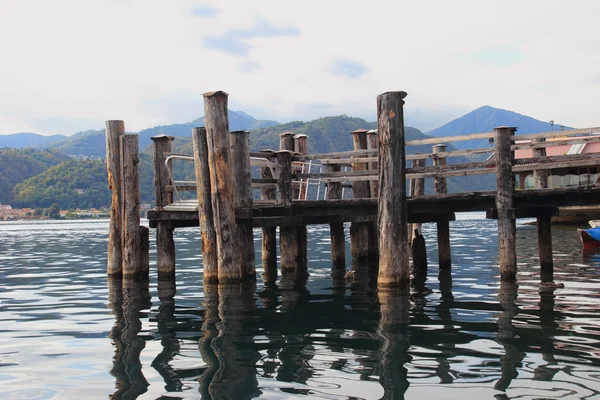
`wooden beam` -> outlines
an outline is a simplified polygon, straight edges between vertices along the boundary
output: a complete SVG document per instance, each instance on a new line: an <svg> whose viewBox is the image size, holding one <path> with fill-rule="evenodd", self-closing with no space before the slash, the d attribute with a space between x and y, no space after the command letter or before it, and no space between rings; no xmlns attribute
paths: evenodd
<svg viewBox="0 0 600 400"><path fill-rule="evenodd" d="M415 140L407 141L406 146L422 145L431 144L437 144L441 142L446 143L453 142L470 140L483 139L495 138L495 132L489 132L487 133L483 133L460 135L456 136L440 137L424 139Z"/></svg>

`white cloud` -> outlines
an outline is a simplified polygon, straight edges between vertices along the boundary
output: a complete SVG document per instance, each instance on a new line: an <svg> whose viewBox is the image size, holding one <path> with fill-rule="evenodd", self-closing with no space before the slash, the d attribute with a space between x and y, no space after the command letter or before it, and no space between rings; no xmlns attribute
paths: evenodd
<svg viewBox="0 0 600 400"><path fill-rule="evenodd" d="M5 0L0 2L0 88L0 134L21 131L70 134L77 130L101 128L105 119L124 119L128 130L138 130L152 125L189 121L203 114L201 93L221 89L230 93L230 105L259 117L279 120L306 119L341 113L374 118L376 95L389 90L407 90L406 120L425 130L435 127L442 117L455 117L484 103L576 127L598 125L596 106L600 88L597 83L600 60L600 32L596 23L600 2L593 0L567 1L481 1L471 0L414 2L374 0L366 4L316 1L286 2L270 0L214 2L183 0L171 3L160 0L101 1L53 0ZM248 52L235 55L206 46L206 38L258 28L262 20L266 28L297 29L297 35L256 35L243 38ZM353 60L365 68L359 80L330 73L336 60Z"/></svg>

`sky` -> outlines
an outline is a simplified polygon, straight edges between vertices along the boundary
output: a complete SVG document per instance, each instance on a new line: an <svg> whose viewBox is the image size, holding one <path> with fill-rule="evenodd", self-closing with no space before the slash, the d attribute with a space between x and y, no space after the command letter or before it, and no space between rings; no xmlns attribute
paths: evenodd
<svg viewBox="0 0 600 400"><path fill-rule="evenodd" d="M600 0L450 0L341 2L332 0L277 1L113 0L0 0L0 134L28 132L69 135L86 129L102 129L105 120L122 119L130 132L158 125L188 122L203 115L203 93L218 90L229 92L229 109L243 111L257 118L283 122L343 114L376 120L376 95L389 91L406 90L405 124L428 131L485 104L573 127L599 126L600 62Z"/></svg>

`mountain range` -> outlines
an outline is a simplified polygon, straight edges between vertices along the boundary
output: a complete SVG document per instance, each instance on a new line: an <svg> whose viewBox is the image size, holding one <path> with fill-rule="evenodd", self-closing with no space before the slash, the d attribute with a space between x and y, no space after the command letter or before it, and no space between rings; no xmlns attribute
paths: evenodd
<svg viewBox="0 0 600 400"><path fill-rule="evenodd" d="M12 178L1 182L0 201L23 207L39 207L58 202L61 207L75 207L79 204L96 204L97 199L107 199L106 172L99 159L95 164L86 164L85 158L105 158L105 136L103 130L92 130L77 133L69 137L58 135L51 137L30 134L0 135L0 145L8 143L22 147L35 147L39 149L26 149L0 152L0 177L17 168L20 174L11 173ZM308 152L314 153L352 150L351 132L357 129L376 129L377 123L343 115L321 118L311 121L294 121L282 124L269 120L258 120L242 112L230 110L230 130L250 130L251 149L258 150L268 148L275 149L279 148L279 133L289 131L309 135ZM483 106L426 134L412 127L405 127L406 140L422 139L434 136L444 143L443 136L493 131L494 126L509 125L520 127L518 133L531 133L550 130L557 127L510 111ZM160 134L167 134L175 137L173 152L192 155L191 132L193 127L204 125L204 119L200 118L187 123L151 127L138 132L140 139L140 152L141 196L143 202L153 202L152 174L152 156L151 137ZM489 175L448 179L449 192L494 189L494 177ZM174 172L178 180L193 180L193 163L174 162ZM486 147L488 140L479 141L448 143L448 151L471 146ZM431 152L431 146L409 146L406 153ZM42 156L50 161L35 167L31 160ZM466 157L453 157L449 162L469 162ZM34 153L50 148L53 153ZM426 194L432 191L430 183L426 185Z"/></svg>

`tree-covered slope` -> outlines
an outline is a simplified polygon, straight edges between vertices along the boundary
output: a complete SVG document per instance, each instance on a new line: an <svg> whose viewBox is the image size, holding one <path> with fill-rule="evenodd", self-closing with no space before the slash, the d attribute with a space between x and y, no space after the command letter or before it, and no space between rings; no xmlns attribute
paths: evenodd
<svg viewBox="0 0 600 400"><path fill-rule="evenodd" d="M80 208L98 208L111 206L111 193L108 189L106 166L105 162L100 160L85 160L71 159L48 169L40 174L30 178L15 186L12 193L13 197L12 204L18 207L49 207L52 203L57 203L61 209ZM143 154L140 158L140 181L142 202L151 202L153 198L153 176L151 159Z"/></svg>
<svg viewBox="0 0 600 400"><path fill-rule="evenodd" d="M70 159L67 155L63 154L56 150L35 150L31 148L23 149L11 149L5 148L0 150L0 203L8 203L11 199L11 192L16 184L26 179L36 175L44 171L50 167Z"/></svg>

